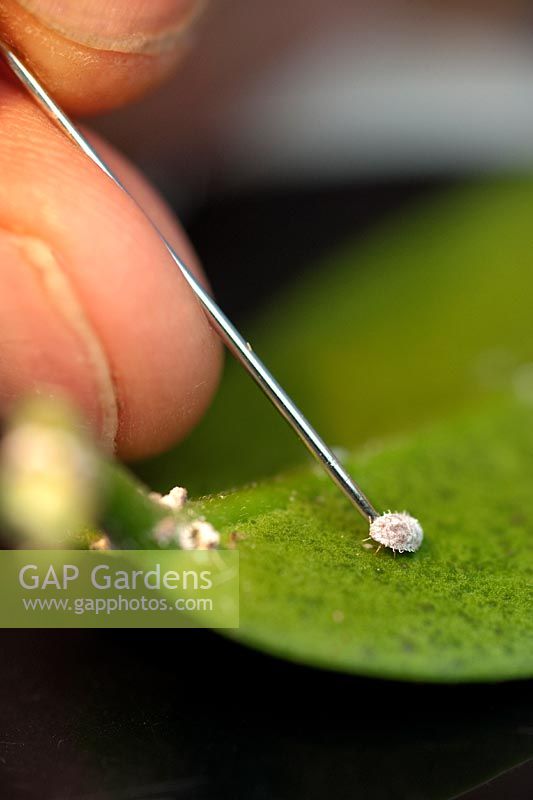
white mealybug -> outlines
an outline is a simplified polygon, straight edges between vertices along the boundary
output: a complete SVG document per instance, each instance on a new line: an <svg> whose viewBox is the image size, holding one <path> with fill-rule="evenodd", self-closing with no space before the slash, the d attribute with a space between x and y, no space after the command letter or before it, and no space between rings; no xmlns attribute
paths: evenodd
<svg viewBox="0 0 533 800"><path fill-rule="evenodd" d="M220 535L211 524L201 519L198 519L178 529L178 539L181 549L186 550L205 550L217 548L220 542Z"/></svg>
<svg viewBox="0 0 533 800"><path fill-rule="evenodd" d="M374 519L370 526L370 537L380 544L400 553L407 552L414 552L418 550L423 540L423 530L418 520L414 518L405 512L397 513L388 512Z"/></svg>
<svg viewBox="0 0 533 800"><path fill-rule="evenodd" d="M151 492L147 495L150 499L172 510L179 510L183 508L187 500L188 494L185 488L177 486L171 489L169 493L164 496L157 492Z"/></svg>

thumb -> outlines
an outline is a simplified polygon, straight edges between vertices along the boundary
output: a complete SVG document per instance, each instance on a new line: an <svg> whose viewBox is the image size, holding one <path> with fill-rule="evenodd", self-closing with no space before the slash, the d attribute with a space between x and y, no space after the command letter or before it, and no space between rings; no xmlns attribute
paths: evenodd
<svg viewBox="0 0 533 800"><path fill-rule="evenodd" d="M203 4L202 0L3 0L0 4L0 35L15 49L23 54L28 63L59 102L73 113L93 113L120 105L138 96L167 76L178 62L185 49L187 32L192 21Z"/></svg>

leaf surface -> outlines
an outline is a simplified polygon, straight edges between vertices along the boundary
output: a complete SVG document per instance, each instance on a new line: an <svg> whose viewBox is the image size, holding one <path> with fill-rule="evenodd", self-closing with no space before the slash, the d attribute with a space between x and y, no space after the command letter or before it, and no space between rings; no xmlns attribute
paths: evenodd
<svg viewBox="0 0 533 800"><path fill-rule="evenodd" d="M234 364L229 364L223 390L201 429L176 451L143 467L143 477L163 486L180 481L198 492L225 492L200 502L197 508L226 533L241 532L241 628L235 636L250 644L297 661L366 675L434 681L491 680L533 675L533 502L532 498L533 428L533 348L531 216L533 185L525 179L459 189L389 225L310 275L256 325L256 347L328 441L349 447L348 468L379 510L407 510L421 520L427 537L419 554L398 557L365 549L366 525L316 467L305 467L261 480L305 459L302 448L251 382ZM254 479L261 483L228 493L227 488Z"/></svg>

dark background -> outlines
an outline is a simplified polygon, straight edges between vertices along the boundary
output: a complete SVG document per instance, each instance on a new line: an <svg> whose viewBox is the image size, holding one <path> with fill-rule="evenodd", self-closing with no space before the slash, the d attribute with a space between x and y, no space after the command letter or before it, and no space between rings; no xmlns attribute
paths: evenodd
<svg viewBox="0 0 533 800"><path fill-rule="evenodd" d="M5 634L1 673L2 735L2 797L83 800L206 800L211 798L229 800L312 800L329 796L337 798L408 798L416 800L462 796L461 791L489 776L502 759L523 761L533 738L533 693L531 683L485 686L432 687L374 681L310 670L261 655L203 631L68 632L54 631L14 631ZM471 800L531 797L532 762L528 763L463 796Z"/></svg>

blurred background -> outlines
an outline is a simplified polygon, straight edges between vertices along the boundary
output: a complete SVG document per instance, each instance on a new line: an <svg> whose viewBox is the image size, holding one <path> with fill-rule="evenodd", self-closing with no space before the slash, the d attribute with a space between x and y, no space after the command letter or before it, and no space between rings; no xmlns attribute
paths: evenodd
<svg viewBox="0 0 533 800"><path fill-rule="evenodd" d="M374 4L343 0L289 0L278 4L255 0L209 3L190 35L189 53L174 79L149 98L97 120L95 125L150 175L186 224L223 306L233 315L242 315L337 244L412 201L447 184L478 174L527 170L533 158L533 49L531 45L532 6L524 0L461 2L382 0Z"/></svg>

